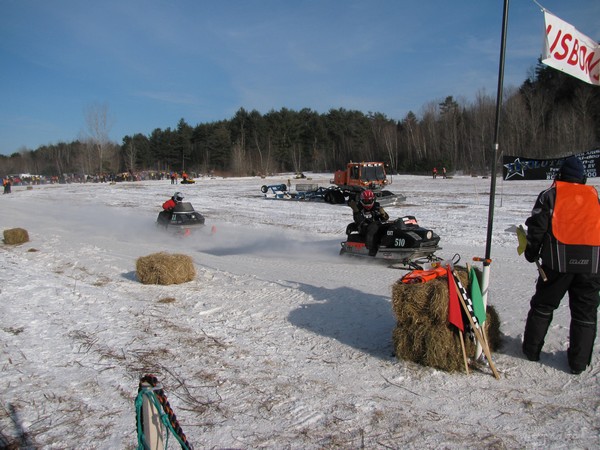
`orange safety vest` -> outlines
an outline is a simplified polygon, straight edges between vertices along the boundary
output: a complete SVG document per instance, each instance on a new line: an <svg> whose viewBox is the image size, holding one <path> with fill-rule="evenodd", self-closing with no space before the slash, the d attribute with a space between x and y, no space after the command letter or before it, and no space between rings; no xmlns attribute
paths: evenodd
<svg viewBox="0 0 600 450"><path fill-rule="evenodd" d="M410 284L425 283L434 279L438 277L443 277L447 275L447 269L442 267L438 267L430 270L414 270L406 274L401 278L401 282L405 284Z"/></svg>
<svg viewBox="0 0 600 450"><path fill-rule="evenodd" d="M600 205L596 189L592 186L568 182L556 181L556 197L552 220L552 231L555 238L566 245L577 245L600 246Z"/></svg>

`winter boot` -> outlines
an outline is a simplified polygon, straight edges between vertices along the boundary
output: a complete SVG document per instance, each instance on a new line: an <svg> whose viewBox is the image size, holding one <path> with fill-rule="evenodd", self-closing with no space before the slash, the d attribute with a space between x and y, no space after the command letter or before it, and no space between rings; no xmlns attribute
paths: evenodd
<svg viewBox="0 0 600 450"><path fill-rule="evenodd" d="M530 361L539 361L541 352L546 334L553 317L553 313L544 313L532 308L528 314L527 320L524 333L524 337L522 347L523 352Z"/></svg>
<svg viewBox="0 0 600 450"><path fill-rule="evenodd" d="M595 322L588 322L572 319L570 325L570 332L569 347L567 353L569 365L573 374L579 374L584 371L591 362L592 353L595 339L597 326Z"/></svg>

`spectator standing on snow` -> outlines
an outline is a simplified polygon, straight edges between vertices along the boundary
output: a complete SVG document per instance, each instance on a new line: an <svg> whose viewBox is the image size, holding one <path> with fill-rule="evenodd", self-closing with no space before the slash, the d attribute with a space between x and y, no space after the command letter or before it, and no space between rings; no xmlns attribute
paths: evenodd
<svg viewBox="0 0 600 450"><path fill-rule="evenodd" d="M597 331L597 313L600 295L600 202L596 189L592 186L587 186L583 163L574 155L565 160L552 186L539 194L531 215L527 220L527 245L524 255L529 262L535 262L541 257L541 266L547 277L547 282L540 275L536 284L536 290L531 300L525 328L522 349L529 360L538 361L554 312L568 291L571 317L567 357L572 374L581 374L591 363L592 353Z"/></svg>
<svg viewBox="0 0 600 450"><path fill-rule="evenodd" d="M437 177L437 169L435 166L432 171L433 180L434 179L438 178Z"/></svg>
<svg viewBox="0 0 600 450"><path fill-rule="evenodd" d="M3 194L10 194L11 192L11 182L10 178L6 177L8 178L3 179L3 185L4 191L3 189Z"/></svg>
<svg viewBox="0 0 600 450"><path fill-rule="evenodd" d="M447 177L447 172L445 167L443 167L442 171L443 179L446 179Z"/></svg>

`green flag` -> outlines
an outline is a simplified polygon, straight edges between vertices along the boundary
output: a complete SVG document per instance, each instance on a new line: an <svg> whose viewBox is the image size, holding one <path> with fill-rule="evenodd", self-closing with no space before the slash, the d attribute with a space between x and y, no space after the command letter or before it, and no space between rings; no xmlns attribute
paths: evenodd
<svg viewBox="0 0 600 450"><path fill-rule="evenodd" d="M486 321L486 311L485 307L483 303L483 297L481 291L476 273L474 268L471 268L469 275L470 293L473 304L474 313L478 320L481 325Z"/></svg>

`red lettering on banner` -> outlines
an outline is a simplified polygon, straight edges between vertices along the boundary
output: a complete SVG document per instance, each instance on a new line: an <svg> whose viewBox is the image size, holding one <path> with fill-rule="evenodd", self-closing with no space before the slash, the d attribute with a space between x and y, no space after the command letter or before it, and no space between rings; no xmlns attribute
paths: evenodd
<svg viewBox="0 0 600 450"><path fill-rule="evenodd" d="M573 65L577 65L578 59L578 57L579 43L577 39L575 39L569 58L567 61L568 64Z"/></svg>
<svg viewBox="0 0 600 450"><path fill-rule="evenodd" d="M578 76L574 70L580 71L581 77L587 76L591 83L597 84L600 79L600 75L598 68L600 61L600 46L586 36L578 34L578 31L571 32L571 26L557 18L551 19L557 21L552 23L548 20L551 15L546 14L546 36L547 54L546 58L554 60L557 68L568 71L565 65L573 67L569 73L574 76ZM586 78L580 78L586 81Z"/></svg>
<svg viewBox="0 0 600 450"><path fill-rule="evenodd" d="M600 62L600 57L594 61L594 54L593 49L589 49L584 44L583 46L577 38L573 39L573 35L569 33L564 34L559 28L549 49L554 59L559 60L565 60L570 66L576 66L587 74L590 74L593 70ZM549 37L553 27L549 25L546 30ZM599 81L600 75L593 75L593 80ZM557 46L559 46L559 51L554 52Z"/></svg>
<svg viewBox="0 0 600 450"><path fill-rule="evenodd" d="M587 63L587 70L590 74L598 64L600 62L600 58L595 61L592 64L592 61L594 54L592 51L585 62ZM594 80L596 81L600 81L600 72L599 74L595 74L591 75Z"/></svg>
<svg viewBox="0 0 600 450"><path fill-rule="evenodd" d="M559 29L555 39L550 48L550 52L553 52L562 34L562 31ZM552 28L552 25L548 25L546 32L547 35L551 35L550 34Z"/></svg>
<svg viewBox="0 0 600 450"><path fill-rule="evenodd" d="M561 60L565 58L566 58L569 53L569 42L572 38L572 34L566 33L561 40L561 47L564 52L562 53L558 53L558 52L553 55L557 60Z"/></svg>

